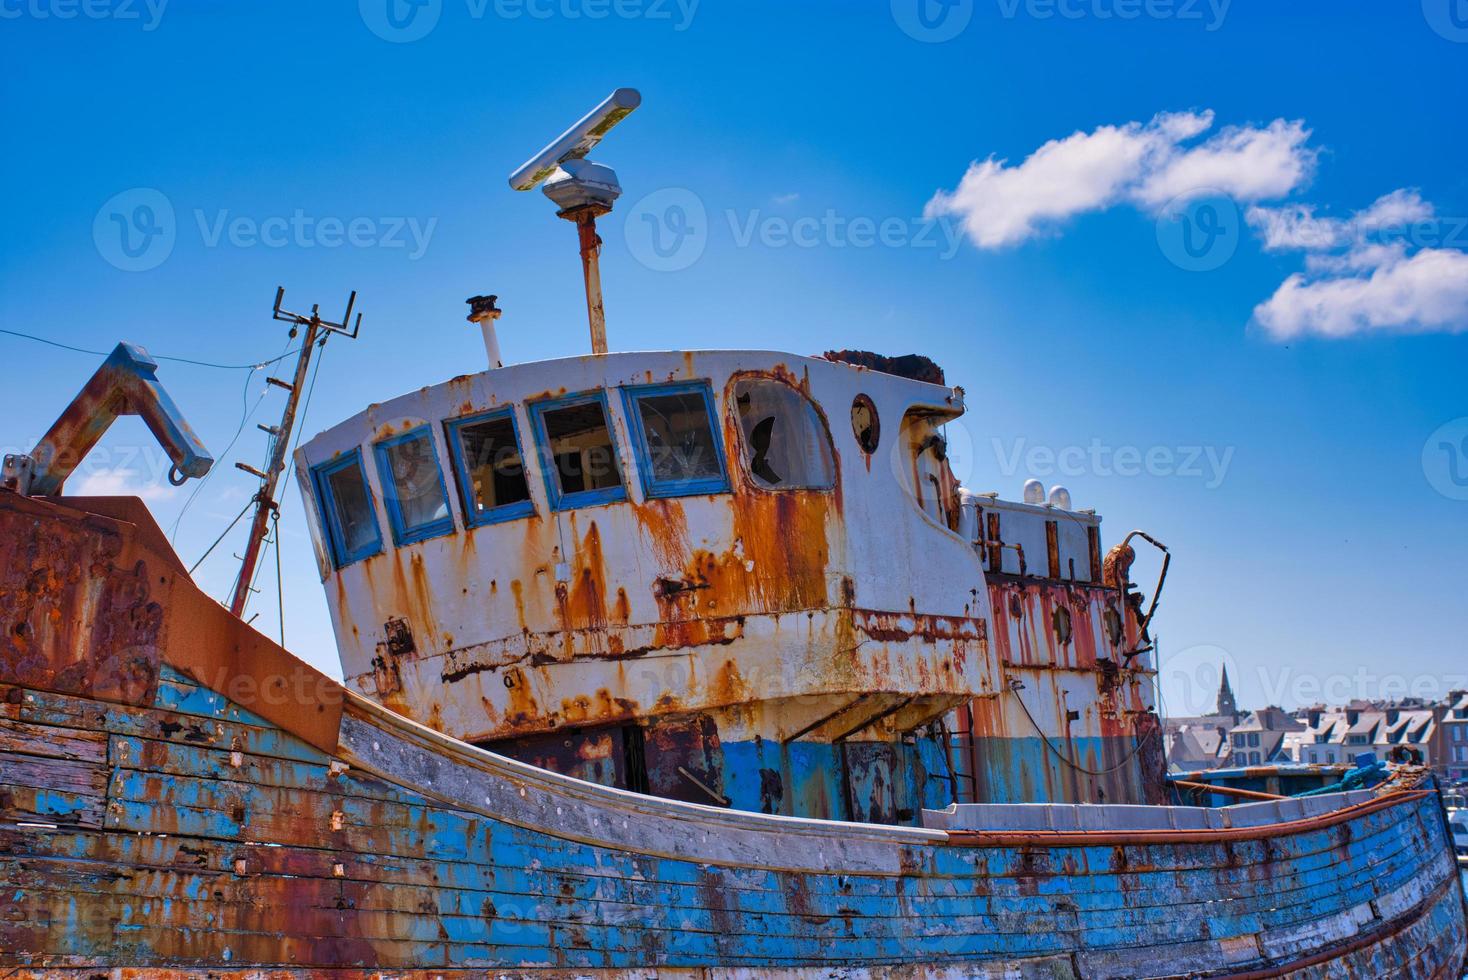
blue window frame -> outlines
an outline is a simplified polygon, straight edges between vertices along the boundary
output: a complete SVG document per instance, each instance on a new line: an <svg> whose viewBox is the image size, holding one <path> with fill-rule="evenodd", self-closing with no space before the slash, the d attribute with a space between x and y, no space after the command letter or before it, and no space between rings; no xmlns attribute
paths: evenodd
<svg viewBox="0 0 1468 980"><path fill-rule="evenodd" d="M651 498L659 498L722 493L730 489L725 463L725 456L711 390L706 381L629 387L622 389L625 408L630 424L644 494Z"/></svg>
<svg viewBox="0 0 1468 980"><path fill-rule="evenodd" d="M382 549L382 540L371 491L367 481L360 450L355 449L332 461L313 468L312 477L333 562L338 569L380 553Z"/></svg>
<svg viewBox="0 0 1468 980"><path fill-rule="evenodd" d="M452 461L466 523L470 526L480 526L531 516L534 512L517 421L513 409L506 408L447 421L445 427Z"/></svg>
<svg viewBox="0 0 1468 980"><path fill-rule="evenodd" d="M538 446L539 456L552 509L561 510L618 502L626 499L626 490L611 425L605 390L598 390L531 403L528 407Z"/></svg>
<svg viewBox="0 0 1468 980"><path fill-rule="evenodd" d="M441 469L429 426L424 425L374 444L378 472L396 545L401 546L452 533L454 524Z"/></svg>

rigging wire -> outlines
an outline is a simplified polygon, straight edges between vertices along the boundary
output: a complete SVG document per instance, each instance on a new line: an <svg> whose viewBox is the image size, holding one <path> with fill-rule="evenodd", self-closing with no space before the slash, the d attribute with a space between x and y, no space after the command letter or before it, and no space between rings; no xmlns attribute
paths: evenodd
<svg viewBox="0 0 1468 980"><path fill-rule="evenodd" d="M219 370L258 370L278 362L298 351L289 351L269 360L244 364L225 364L178 356L155 354L149 352L149 356L156 360L178 363ZM75 346L35 335L0 327L0 333L36 342L53 347L73 352L105 357L110 355L111 351L97 350Z"/></svg>
<svg viewBox="0 0 1468 980"><path fill-rule="evenodd" d="M272 515L275 544L275 557L280 640L281 647L285 648L285 620L283 600L283 579L280 542L280 529L279 525L280 511L277 506Z"/></svg>
<svg viewBox="0 0 1468 980"><path fill-rule="evenodd" d="M190 577L223 540L238 524L248 511L255 501L250 500L230 524L194 564L189 570Z"/></svg>
<svg viewBox="0 0 1468 980"><path fill-rule="evenodd" d="M263 389L252 407L249 403L249 390L255 371L266 365L260 365L249 370L241 393L242 405L242 416L239 426L220 456L224 457L228 456L269 392L268 386ZM175 541L182 521L204 487L218 469L211 467L210 471L197 481L171 526L169 534L170 544ZM265 364L273 364L291 355L291 349L285 352ZM289 348L290 338L284 347Z"/></svg>

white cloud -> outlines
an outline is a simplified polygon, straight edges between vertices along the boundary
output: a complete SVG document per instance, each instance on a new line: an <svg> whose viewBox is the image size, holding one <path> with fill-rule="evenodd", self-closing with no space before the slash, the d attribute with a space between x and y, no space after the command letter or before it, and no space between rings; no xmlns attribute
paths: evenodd
<svg viewBox="0 0 1468 980"><path fill-rule="evenodd" d="M1258 206L1251 207L1246 214L1247 221L1262 237L1265 250L1271 251L1292 250L1324 251L1347 246L1357 246L1368 236L1403 232L1415 224L1432 220L1435 216L1435 209L1414 189L1398 189L1379 198L1367 208L1356 212L1348 219L1316 216L1314 205L1294 204L1273 208Z"/></svg>
<svg viewBox="0 0 1468 980"><path fill-rule="evenodd" d="M64 492L72 496L135 496L150 502L166 500L177 493L178 489L164 482L152 481L139 471L128 469L93 469L68 481Z"/></svg>
<svg viewBox="0 0 1468 980"><path fill-rule="evenodd" d="M1380 263L1367 274L1323 278L1312 281L1298 273L1288 277L1271 298L1255 308L1255 318L1277 340L1309 335L1337 338L1374 330L1413 333L1435 331L1458 332L1468 330L1468 253L1453 249L1425 248L1407 258L1404 247L1373 254L1369 258L1353 251L1359 268L1374 260Z"/></svg>
<svg viewBox="0 0 1468 980"><path fill-rule="evenodd" d="M1160 113L1147 123L1132 122L1119 126L1103 126L1046 143L1015 167L993 157L972 163L954 191L938 191L925 208L926 218L958 217L971 240L979 247L993 249L1019 244L1071 217L1125 203L1156 213L1176 197L1221 192L1246 203L1282 197L1310 180L1317 152L1306 145L1310 134L1301 122L1277 120L1265 127L1227 127L1198 145L1183 146L1213 127L1213 112Z"/></svg>
<svg viewBox="0 0 1468 980"><path fill-rule="evenodd" d="M1314 170L1317 153L1306 145L1310 134L1301 121L1288 122L1279 118L1263 129L1248 127L1227 127L1199 146L1167 154L1161 165L1138 186L1136 197L1145 206L1155 211L1174 198L1206 192L1220 192L1242 202L1277 199L1308 183Z"/></svg>
<svg viewBox="0 0 1468 980"><path fill-rule="evenodd" d="M1439 248L1434 226L1436 210L1414 189L1397 189L1347 218L1318 217L1312 205L1299 204L1276 208L1252 207L1247 214L1248 223L1260 234L1266 251L1305 250L1306 273L1290 275L1270 298L1255 308L1255 319L1277 340L1309 335L1336 338L1377 330L1404 333L1468 331L1468 253L1452 248ZM1412 241L1418 231L1429 241Z"/></svg>
<svg viewBox="0 0 1468 980"><path fill-rule="evenodd" d="M1435 207L1422 199L1419 192L1414 189L1399 189L1377 199L1372 205L1354 216L1354 223L1364 231L1399 230L1411 224L1430 220L1435 217Z"/></svg>
<svg viewBox="0 0 1468 980"><path fill-rule="evenodd" d="M1314 206L1306 204L1292 204L1276 208L1253 206L1246 213L1246 220L1262 237L1265 251L1297 250L1316 250L1335 248L1341 241L1342 223L1339 219L1315 217Z"/></svg>

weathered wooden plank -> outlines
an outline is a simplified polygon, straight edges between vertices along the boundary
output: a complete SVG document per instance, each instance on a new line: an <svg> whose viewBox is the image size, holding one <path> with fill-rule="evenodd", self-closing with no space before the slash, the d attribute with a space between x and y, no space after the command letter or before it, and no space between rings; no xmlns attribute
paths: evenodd
<svg viewBox="0 0 1468 980"><path fill-rule="evenodd" d="M100 829L103 823L103 803L96 797L21 786L2 786L0 790L0 822L55 824L61 826Z"/></svg>
<svg viewBox="0 0 1468 980"><path fill-rule="evenodd" d="M545 888L529 895L497 891L474 893L418 889L414 905L403 885L387 890L355 882L176 871L134 872L111 865L71 863L48 869L37 862L25 862L13 875L0 874L0 886L18 893L139 894L150 896L138 906L146 911L161 902L175 911L187 902L206 901L205 916L235 915L245 921L267 910L295 930L312 930L347 914L351 934L365 938L432 939L442 930L451 935L471 936L487 918L497 922L528 922L565 926L591 924L624 929L650 929L656 932L703 932L722 935L729 931L715 920L738 916L743 928L769 936L818 939L829 935L874 939L919 939L926 936L1017 934L1036 931L1034 917L1007 914L978 916L974 907L961 917L904 918L829 917L794 913L787 909L754 910L735 903L714 908L684 907L666 897L649 905L610 900L600 894ZM395 909L373 908L383 896L406 906ZM177 921L157 925L179 927Z"/></svg>
<svg viewBox="0 0 1468 980"><path fill-rule="evenodd" d="M502 861L496 861L495 865L501 875L508 874L512 864L516 863L514 855L519 855L518 863L524 864L526 853L536 855L538 860L559 856L543 842L539 849L531 848L526 849L511 848L509 857ZM1283 900L1277 889L1261 889L1255 900L1260 902L1271 902ZM855 907L860 910L865 901L857 896L846 897L843 904L847 907ZM818 891L819 883L813 879L810 887L804 890L815 899L822 897ZM1164 904L1170 915L1178 905L1181 896L1172 894L1172 901ZM601 878L609 874L615 878L619 877L615 868L603 868ZM1210 895L1205 893L1196 896L1203 900L1216 900L1220 897L1216 894ZM1022 896L1019 901L1011 897L1008 904L1022 907L1025 903ZM1287 875L1281 875L1276 881L1281 884L1291 883L1292 879ZM875 899L876 902L891 902L893 898L880 896ZM1031 900L1038 908L1043 908L1043 898ZM671 877L666 872L674 869L664 868L663 879ZM1079 896L1073 896L1072 900L1084 903L1084 899ZM1131 895L1128 900L1135 903L1139 896ZM1344 869L1337 869L1337 876L1344 875ZM543 883L538 883L530 887L544 887ZM628 872L624 870L619 876L623 877L627 876ZM352 862L359 861L359 857L351 857ZM735 883L731 882L725 886L726 890ZM787 892L791 889L787 885L783 891ZM866 904L871 904L872 900L866 900ZM1378 851L1370 851L1369 853L1381 853ZM1378 874L1376 870L1371 874ZM435 870L435 874L441 873Z"/></svg>
<svg viewBox="0 0 1468 980"><path fill-rule="evenodd" d="M629 882L616 878L588 879L565 873L525 872L499 866L490 874L482 874L476 884L506 895L514 893L529 898L558 891L584 898L627 902L632 905L682 904L698 898L691 886L671 886L649 882ZM815 916L858 916L894 914L899 918L906 912L885 895L872 900L857 896L837 897L832 901L795 881L773 902L769 892L746 893L731 887L721 878L716 885L722 902L747 913L778 913L787 909L790 895L799 895L799 905ZM975 899L924 898L908 902L915 915L961 916L983 910L983 902ZM1290 900L1298 904L1305 893L1317 898L1330 890L1322 885L1308 885L1285 894L1277 892L1255 896L1250 903L1274 903ZM1019 913L1035 914L1045 912L1050 901L1041 896L1006 900L1004 906ZM285 852L279 848L263 848L252 851L246 865L255 872L257 854L276 859ZM1160 908L1153 920L1169 921L1183 909L1181 897L1170 906ZM359 857L344 855L341 873L360 874ZM1209 900L1213 907L1243 914L1243 903ZM409 881L433 880L448 888L442 866L431 868L432 880L423 875ZM214 866L229 867L240 852L223 849ZM382 891L383 895L411 895L416 900L421 893L408 886ZM1362 883L1381 878L1384 872L1378 867L1360 871ZM1126 921L1140 921L1146 911L1136 907L1126 910ZM313 873L324 876L329 872L322 858ZM297 875L303 870L294 859L286 867ZM1081 910L1094 918L1097 911L1079 902ZM198 846L190 846L190 854L198 853ZM710 884L706 879L700 887L706 891ZM1078 905L1076 896L1066 900Z"/></svg>
<svg viewBox="0 0 1468 980"><path fill-rule="evenodd" d="M94 796L100 801L105 797L107 784L107 769L98 763L55 757L45 757L0 751L0 786L44 789L73 794Z"/></svg>
<svg viewBox="0 0 1468 980"><path fill-rule="evenodd" d="M723 962L729 962L729 960L726 956L722 961ZM718 956L717 952L713 955ZM502 959L500 962L504 962ZM420 961L420 963L422 962L424 961Z"/></svg>
<svg viewBox="0 0 1468 980"><path fill-rule="evenodd" d="M945 909L934 908L933 903L929 902L913 911L920 919L923 915L944 914L960 915L965 911L972 913L974 909L971 902L967 910L961 908ZM778 911L778 909L749 908L747 896L734 896L728 900L731 907L742 914L747 915ZM549 879L521 883L524 895L533 896L545 893L553 887ZM1152 925L1170 925L1182 910L1176 904L1172 907L1159 910L1164 914L1153 918ZM658 893L650 892L639 900L644 906L666 904L670 901L667 892ZM571 892L578 900L589 901L594 897L594 893L575 890ZM1127 912L1128 920L1132 922L1140 921L1144 911L1134 909ZM1042 911L1042 906L1032 910L1024 910L1029 915ZM1027 923L1028 928L1034 929L1039 923L1032 920ZM567 875L558 877L563 884L571 880ZM1107 928L1114 928L1121 923L1107 923ZM497 868L497 877L504 871ZM268 853L276 849L266 849Z"/></svg>
<svg viewBox="0 0 1468 980"><path fill-rule="evenodd" d="M547 839L498 830L491 834L494 822L426 807L387 808L350 799L182 777L164 782L128 773L119 773L118 800L144 805L125 812L147 819L134 824L120 816L118 826L143 831L229 836L239 833L275 843L293 843L314 838L301 821L314 819L316 831L330 830L333 815L340 814L337 835L345 835L340 843L360 849L376 848L407 856L509 864L547 846ZM1041 871L1032 875L1036 891L1091 886L1092 892L1127 891L1129 904L1146 904L1143 872L1114 877L1107 889L1106 873L1082 875L1078 882L1068 883L1064 875ZM1155 874L1158 905L1175 905L1179 891L1195 885L1211 899L1218 897L1219 878L1196 876L1191 882L1175 872ZM1295 873L1330 864L1340 874L1340 857L1322 849L1311 866L1297 869L1291 861L1276 858L1270 865L1272 882L1290 882ZM585 852L586 871L603 876L623 876L628 869L596 868L597 855ZM171 804L160 815L145 804L159 799ZM245 830L232 830L220 822L237 816ZM787 883L767 878L767 888L776 891L787 889ZM427 826L436 831L433 839L426 838L418 829ZM665 862L658 874L665 876L677 864ZM1381 851L1362 847L1357 853L1369 855Z"/></svg>
<svg viewBox="0 0 1468 980"><path fill-rule="evenodd" d="M418 922L436 914L445 916L443 928L454 930L453 918L463 917L471 922L490 908L502 919L553 922L595 921L606 924L668 925L657 920L656 910L670 908L680 919L681 930L708 930L707 919L697 922L664 896L658 901L612 909L615 904L591 894L567 893L550 902L544 896L557 894L553 888L543 888L532 897L495 892L475 894L459 893L460 905L442 904L443 893L417 892L425 897L420 906L401 909ZM280 881L268 881L258 876L214 876L164 875L133 876L132 889L160 900L180 900L207 894L212 903L266 904L297 924L297 906L362 911L374 893L353 882L292 881L282 890ZM882 935L904 936L915 939L928 934L943 934L1035 931L1042 924L1029 915L1003 914L1004 929L981 928L968 920L976 910L969 908L970 916L949 919L922 908L918 914L889 922L890 931L875 931L871 922L857 917L831 923L832 930L851 937ZM125 868L83 872L68 866L66 886L86 892L105 890L111 883L129 879ZM756 925L765 935L790 935L773 917L742 906L720 908L725 913L737 912L744 923ZM354 915L352 935L383 936L367 923L384 921L366 914ZM379 892L400 899L410 890L404 886ZM805 917L823 926L825 917ZM47 887L62 887L55 879ZM1177 937L1164 935L1162 942ZM395 931L387 936L402 938Z"/></svg>
<svg viewBox="0 0 1468 980"><path fill-rule="evenodd" d="M78 894L19 891L14 900L27 922L51 923L57 928L89 930L98 940L109 927L121 938L131 932L152 950L173 944L176 932L194 933L193 956L208 962L210 944L217 959L237 935L275 931L284 940L348 939L371 946L369 961L399 962L391 950L429 947L445 936L467 953L478 946L476 960L503 963L503 947L539 948L548 957L567 947L601 950L621 965L633 965L650 952L752 960L820 962L830 958L850 962L896 960L920 951L927 955L964 957L1062 948L1063 936L1010 934L905 936L773 935L759 930L759 920L729 921L727 928L688 928L642 923L607 925L595 922L559 922L507 918L501 909L486 917L388 916L357 911L292 907L282 916L269 906L232 903L218 900L169 900L93 894L86 898L89 920L80 923L75 916Z"/></svg>
<svg viewBox="0 0 1468 980"><path fill-rule="evenodd" d="M241 723L153 709L127 707L62 695L0 685L0 702L10 701L17 720L28 723L86 732L119 734L219 748L235 748L261 755L328 765L333 759L303 741L274 727L259 727Z"/></svg>
<svg viewBox="0 0 1468 980"><path fill-rule="evenodd" d="M109 750L112 763L119 768L142 772L207 778L251 785L391 801L406 804L426 803L415 793L401 790L368 774L353 771L344 763L324 765L234 750L187 745L124 735L112 735Z"/></svg>
<svg viewBox="0 0 1468 980"><path fill-rule="evenodd" d="M161 670L158 688L152 706L162 711L236 723L259 728L275 728L266 719L207 687L200 686L171 666L164 664Z"/></svg>
<svg viewBox="0 0 1468 980"><path fill-rule="evenodd" d="M14 720L6 720L0 727L0 753L12 753L83 762L102 763L106 761L107 739L106 734L42 725L33 725ZM18 706L6 706L15 708L18 714Z"/></svg>

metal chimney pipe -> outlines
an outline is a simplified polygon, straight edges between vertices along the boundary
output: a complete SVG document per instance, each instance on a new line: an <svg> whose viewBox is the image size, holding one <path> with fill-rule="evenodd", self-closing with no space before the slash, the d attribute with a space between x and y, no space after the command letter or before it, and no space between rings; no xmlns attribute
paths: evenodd
<svg viewBox="0 0 1468 980"><path fill-rule="evenodd" d="M487 357L490 369L497 369L503 366L501 352L497 334L496 323L503 311L496 306L497 295L471 297L466 302L471 306L471 311L467 318L469 322L480 324Z"/></svg>

